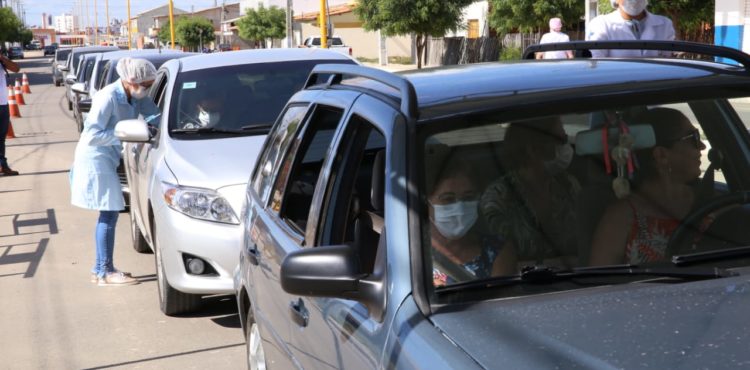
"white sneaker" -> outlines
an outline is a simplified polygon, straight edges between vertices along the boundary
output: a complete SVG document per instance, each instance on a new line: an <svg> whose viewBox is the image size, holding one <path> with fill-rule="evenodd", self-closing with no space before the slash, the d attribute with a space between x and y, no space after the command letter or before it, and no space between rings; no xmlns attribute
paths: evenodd
<svg viewBox="0 0 750 370"><path fill-rule="evenodd" d="M90 279L91 283L98 283L99 278L96 273L91 273L90 275ZM129 272L125 272L116 270L115 272L117 273L121 273L129 277L132 277L132 274Z"/></svg>
<svg viewBox="0 0 750 370"><path fill-rule="evenodd" d="M139 284L139 281L137 279L122 272L114 272L106 274L104 277L98 279L98 286L113 286L132 285Z"/></svg>

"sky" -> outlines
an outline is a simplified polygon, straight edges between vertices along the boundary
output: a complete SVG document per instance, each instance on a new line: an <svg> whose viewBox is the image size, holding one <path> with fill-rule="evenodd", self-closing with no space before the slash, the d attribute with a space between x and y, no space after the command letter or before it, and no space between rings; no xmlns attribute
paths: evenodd
<svg viewBox="0 0 750 370"><path fill-rule="evenodd" d="M57 16L67 13L80 14L81 3L85 7L88 2L90 22L94 26L94 1L98 7L98 23L100 27L106 25L106 5L108 1L110 19L127 19L127 0L13 0L22 2L26 13L26 24L29 28L34 25L41 26L43 13L50 15ZM173 0L173 6L186 11L191 11L191 6L195 11L221 4L222 0ZM168 3L167 0L130 0L130 8L131 16ZM320 0L293 0L295 9L316 8ZM329 6L335 3L346 2L341 0L329 0ZM272 0L272 3L286 3L286 1ZM227 0L226 3L235 3L239 0ZM77 7L74 13L74 6Z"/></svg>

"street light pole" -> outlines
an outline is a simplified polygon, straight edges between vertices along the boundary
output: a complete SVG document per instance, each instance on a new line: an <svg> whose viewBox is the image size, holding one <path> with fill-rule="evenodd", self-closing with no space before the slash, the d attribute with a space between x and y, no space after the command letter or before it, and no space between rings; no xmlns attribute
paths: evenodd
<svg viewBox="0 0 750 370"><path fill-rule="evenodd" d="M173 6L173 1L169 0L169 16L170 26L171 44L171 48L174 49L175 47L175 40L174 27Z"/></svg>
<svg viewBox="0 0 750 370"><path fill-rule="evenodd" d="M131 18L130 11L130 0L127 0L127 18L128 40L128 50L132 49L132 40L131 27L131 23L130 16Z"/></svg>

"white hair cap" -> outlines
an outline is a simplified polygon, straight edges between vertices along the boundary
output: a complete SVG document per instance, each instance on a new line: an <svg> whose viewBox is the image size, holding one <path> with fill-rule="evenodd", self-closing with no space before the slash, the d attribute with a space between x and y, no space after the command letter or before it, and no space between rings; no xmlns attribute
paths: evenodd
<svg viewBox="0 0 750 370"><path fill-rule="evenodd" d="M116 68L117 72L122 80L132 84L137 84L142 82L155 80L156 74L156 69L152 63L144 59L125 57L118 62Z"/></svg>
<svg viewBox="0 0 750 370"><path fill-rule="evenodd" d="M618 0L610 0L611 2L612 7L616 9L617 7L618 9Z"/></svg>

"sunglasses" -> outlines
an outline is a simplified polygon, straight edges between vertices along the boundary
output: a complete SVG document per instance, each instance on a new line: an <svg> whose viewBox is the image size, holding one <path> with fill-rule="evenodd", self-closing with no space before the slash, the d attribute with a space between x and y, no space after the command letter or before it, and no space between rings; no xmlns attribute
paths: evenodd
<svg viewBox="0 0 750 370"><path fill-rule="evenodd" d="M700 148L701 144L701 139L700 134L698 130L695 130L684 136L670 141L672 143L674 143L686 140L692 140L693 145L697 148Z"/></svg>

